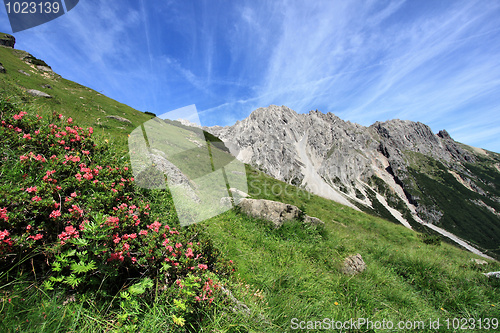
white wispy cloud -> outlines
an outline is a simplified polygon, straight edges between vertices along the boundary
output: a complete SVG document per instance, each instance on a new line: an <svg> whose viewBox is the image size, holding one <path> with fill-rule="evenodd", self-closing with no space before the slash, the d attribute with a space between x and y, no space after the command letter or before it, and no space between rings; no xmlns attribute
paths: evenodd
<svg viewBox="0 0 500 333"><path fill-rule="evenodd" d="M265 4L250 8L244 7L240 12L242 23L237 32L242 39L255 34L255 39L238 43L240 54L249 52L256 56L247 60L246 66L261 68L263 61L266 65L264 71L259 72L261 79L254 81L255 92L243 100L236 98L207 110L213 112L230 112L245 116L252 111L251 107L284 104L301 113L317 108L323 111L332 111L344 118L367 125L375 121L394 118L411 119L429 123L433 127L454 123L458 118L460 122L470 123L470 118L479 113L487 114L492 105L487 101L500 94L500 36L499 4L480 2L453 2L435 10L414 14L404 6L416 5L404 1L376 2L325 2L303 3L283 1L273 3L273 7L281 7L281 16L276 14ZM489 145L486 135L469 135L473 143ZM469 131L481 130L481 124L490 123L491 119L485 119Z"/></svg>
<svg viewBox="0 0 500 333"><path fill-rule="evenodd" d="M290 0L227 2L199 1L195 3L172 1L154 2L125 0L119 3L88 0L80 2L75 9L55 21L19 34L20 46L28 45L64 76L97 89L139 109L149 110L158 114L196 103L203 125L229 125L245 117L256 108L273 104L286 105L299 112L315 109L335 113L344 119L368 125L375 121L395 118L416 120L429 124L435 131L446 127L451 135L470 144L500 151L500 144L493 132L500 127L500 120L490 112L499 106L500 79L500 3L492 1L459 1L434 3L399 0L375 1L326 1L303 2Z"/></svg>

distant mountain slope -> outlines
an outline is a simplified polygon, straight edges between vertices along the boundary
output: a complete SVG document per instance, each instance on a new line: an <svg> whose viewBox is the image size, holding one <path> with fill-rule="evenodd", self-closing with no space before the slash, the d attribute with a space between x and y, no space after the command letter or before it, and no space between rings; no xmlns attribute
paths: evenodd
<svg viewBox="0 0 500 333"><path fill-rule="evenodd" d="M205 129L220 138L237 158L258 168L275 178L296 185L302 186L314 193L380 216L418 230L429 230L423 226L427 224L435 231L446 234L443 229L465 240L492 256L500 257L500 154L456 143L444 130L435 135L427 125L410 121L394 120L376 123L368 127L344 121L331 113L324 114L316 110L302 115L286 107L272 106L257 109L247 118L229 127L213 127Z"/></svg>

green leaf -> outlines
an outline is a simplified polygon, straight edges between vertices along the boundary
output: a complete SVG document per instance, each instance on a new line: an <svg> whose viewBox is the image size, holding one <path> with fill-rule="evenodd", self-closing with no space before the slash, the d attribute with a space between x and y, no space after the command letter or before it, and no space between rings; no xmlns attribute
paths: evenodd
<svg viewBox="0 0 500 333"><path fill-rule="evenodd" d="M174 315L173 314L172 318L175 324L182 327L185 323L185 319L181 317L178 317Z"/></svg>
<svg viewBox="0 0 500 333"><path fill-rule="evenodd" d="M83 238L73 238L69 240L66 242L73 244L77 246L87 246L89 242L88 241L87 239Z"/></svg>
<svg viewBox="0 0 500 333"><path fill-rule="evenodd" d="M142 282L144 287L147 289L153 287L154 285L153 280L149 278L144 278Z"/></svg>
<svg viewBox="0 0 500 333"><path fill-rule="evenodd" d="M60 272L62 270L61 265L60 263L56 261L57 262L53 262L52 265L53 266L52 269L54 272Z"/></svg>
<svg viewBox="0 0 500 333"><path fill-rule="evenodd" d="M185 309L186 311L186 306L184 302L182 301L180 301L176 299L174 299L174 305L178 308L184 311Z"/></svg>
<svg viewBox="0 0 500 333"><path fill-rule="evenodd" d="M82 280L81 278L77 278L74 274L70 274L72 275L66 277L65 280L65 282L73 288L75 288Z"/></svg>
<svg viewBox="0 0 500 333"><path fill-rule="evenodd" d="M43 285L43 287L47 290L51 290L55 289L53 287L53 283L51 281L47 280L45 280L42 285Z"/></svg>
<svg viewBox="0 0 500 333"><path fill-rule="evenodd" d="M64 278L63 276L57 277L52 276L48 279L50 279L50 281L57 282L61 282L65 279Z"/></svg>
<svg viewBox="0 0 500 333"><path fill-rule="evenodd" d="M128 315L127 313L123 314L119 314L117 317L118 321L123 322L127 319Z"/></svg>
<svg viewBox="0 0 500 333"><path fill-rule="evenodd" d="M172 266L164 262L162 262L162 268L160 270L161 273L165 273L168 272L168 271L171 267Z"/></svg>
<svg viewBox="0 0 500 333"><path fill-rule="evenodd" d="M130 293L126 291L124 291L120 293L120 296L125 299L128 300L130 299Z"/></svg>
<svg viewBox="0 0 500 333"><path fill-rule="evenodd" d="M138 283L131 286L130 286L128 290L129 290L130 294L135 295L139 295L144 293L145 292L145 288L143 287L141 283Z"/></svg>
<svg viewBox="0 0 500 333"><path fill-rule="evenodd" d="M82 261L78 262L80 263L72 263L71 265L71 269L74 273L78 274L85 273L91 270L96 268L96 266L94 262L92 261L88 264L86 264Z"/></svg>
<svg viewBox="0 0 500 333"><path fill-rule="evenodd" d="M97 267L94 261L92 261L94 260L90 261L87 265L88 270L93 270L97 268Z"/></svg>
<svg viewBox="0 0 500 333"><path fill-rule="evenodd" d="M63 257L71 257L75 255L76 254L76 250L74 249L73 249L66 251L63 255Z"/></svg>
<svg viewBox="0 0 500 333"><path fill-rule="evenodd" d="M146 289L150 288L154 285L151 279L150 278L146 278L135 284L129 287L128 291L133 295L138 295L143 294L146 290Z"/></svg>

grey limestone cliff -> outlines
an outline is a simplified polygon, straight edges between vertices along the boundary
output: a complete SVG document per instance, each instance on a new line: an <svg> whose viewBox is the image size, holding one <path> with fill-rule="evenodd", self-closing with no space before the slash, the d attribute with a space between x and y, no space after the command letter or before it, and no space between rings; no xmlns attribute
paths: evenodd
<svg viewBox="0 0 500 333"><path fill-rule="evenodd" d="M457 231L462 236L467 234L466 227L459 219L457 211L453 212L446 196L452 196L457 191L456 204L465 199L472 209L480 209L482 215L486 210L499 212L499 195L495 181L485 179L484 175L475 172L475 166L484 166L488 172L500 172L491 165L500 162L499 155L455 142L444 129L435 135L429 126L422 123L398 119L375 123L368 127L342 120L333 114L314 111L301 115L285 106L271 105L254 111L245 119L227 127L216 126L205 129L220 138L240 161L253 165L273 177L304 188L314 193L358 209L373 211L384 217L414 228L430 223ZM500 238L500 220L496 214L488 224L494 235L490 242L484 240L483 245ZM476 239L474 243L482 243Z"/></svg>

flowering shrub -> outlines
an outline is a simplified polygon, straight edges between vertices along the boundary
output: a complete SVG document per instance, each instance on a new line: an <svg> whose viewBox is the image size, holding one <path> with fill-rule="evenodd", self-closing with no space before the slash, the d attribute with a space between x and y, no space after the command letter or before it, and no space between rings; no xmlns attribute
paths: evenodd
<svg viewBox="0 0 500 333"><path fill-rule="evenodd" d="M6 270L15 265L19 265L27 255L35 257L29 268L36 270L36 276L44 278L44 288L51 289L61 285L76 288L102 287L104 280L111 286L121 286L127 279L136 277L155 278L169 288L182 293L188 284L190 292L183 295L190 298L191 305L212 303L217 286L208 271L216 269L220 264L211 245L179 230L175 223L168 224L159 218L153 218L150 203L134 188L134 179L125 162L111 155L105 146L98 146L92 138L93 129L80 127L74 124L71 118L65 120L63 116L55 114L48 120L17 110L15 106L0 98L0 148L2 163L2 174L0 181L0 269Z"/></svg>

